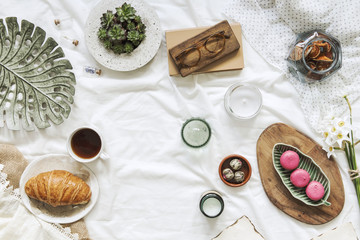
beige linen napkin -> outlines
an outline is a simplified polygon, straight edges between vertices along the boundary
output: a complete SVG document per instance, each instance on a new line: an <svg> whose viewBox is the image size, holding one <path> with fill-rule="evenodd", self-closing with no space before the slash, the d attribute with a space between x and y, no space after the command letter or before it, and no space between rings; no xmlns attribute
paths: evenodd
<svg viewBox="0 0 360 240"><path fill-rule="evenodd" d="M2 172L7 174L7 179L9 182L9 186L13 186L14 189L19 188L19 182L22 174L28 164L27 160L24 157L18 150L15 146L12 145L0 144L0 164L4 165ZM83 219L71 224L66 224L62 225L64 228L69 227L72 233L77 233L79 236L79 240L90 240L90 239L86 225Z"/></svg>

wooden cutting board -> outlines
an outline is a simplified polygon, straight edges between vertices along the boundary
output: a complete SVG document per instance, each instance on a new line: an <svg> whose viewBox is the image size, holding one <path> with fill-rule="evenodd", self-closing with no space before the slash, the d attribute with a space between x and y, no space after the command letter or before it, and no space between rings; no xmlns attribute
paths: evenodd
<svg viewBox="0 0 360 240"><path fill-rule="evenodd" d="M273 204L288 215L304 223L317 225L326 223L337 217L343 208L345 199L343 183L336 161L331 157L329 160L326 153L319 144L294 128L282 123L275 123L263 131L257 142L257 156L258 166L263 187L268 197ZM294 198L282 182L273 165L272 152L273 146L277 143L283 143L291 145L299 149L300 151L309 156L318 164L330 180L330 195L328 199L332 206L321 205L316 207L310 206Z"/></svg>

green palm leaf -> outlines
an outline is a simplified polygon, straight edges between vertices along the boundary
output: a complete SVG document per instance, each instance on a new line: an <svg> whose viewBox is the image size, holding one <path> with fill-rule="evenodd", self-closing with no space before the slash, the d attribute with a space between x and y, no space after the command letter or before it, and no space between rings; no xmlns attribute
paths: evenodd
<svg viewBox="0 0 360 240"><path fill-rule="evenodd" d="M74 74L67 69L72 69L72 65L68 60L64 59L64 52L58 45L54 39L50 37L46 39L46 34L44 30L25 20L21 20L21 27L20 29L16 17L9 17L4 20L0 18L0 128L6 124L9 129L16 130L23 128L27 130L33 130L35 126L39 128L45 128L50 126L50 121L55 124L60 124L69 116L75 90L74 86L76 82Z"/></svg>

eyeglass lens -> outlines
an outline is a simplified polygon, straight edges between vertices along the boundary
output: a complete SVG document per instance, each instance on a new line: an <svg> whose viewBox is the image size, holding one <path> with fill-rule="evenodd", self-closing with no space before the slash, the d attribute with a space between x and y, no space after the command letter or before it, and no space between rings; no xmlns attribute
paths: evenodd
<svg viewBox="0 0 360 240"><path fill-rule="evenodd" d="M211 37L206 41L205 46L206 50L207 50L212 53L216 53L220 51L224 48L225 43L224 39L225 40L223 35L218 34Z"/></svg>
<svg viewBox="0 0 360 240"><path fill-rule="evenodd" d="M204 45L203 45L206 51L204 51L211 54L213 54L209 56L212 57L216 54L222 51L225 45L225 36L222 34L216 34L211 36L205 41ZM191 67L196 66L200 60L201 56L201 52L199 47L194 47L187 50L182 57L182 64L186 66Z"/></svg>
<svg viewBox="0 0 360 240"><path fill-rule="evenodd" d="M193 49L189 49L184 56L183 61L182 61L184 65L191 67L197 65L200 59L200 51L196 48L191 48Z"/></svg>

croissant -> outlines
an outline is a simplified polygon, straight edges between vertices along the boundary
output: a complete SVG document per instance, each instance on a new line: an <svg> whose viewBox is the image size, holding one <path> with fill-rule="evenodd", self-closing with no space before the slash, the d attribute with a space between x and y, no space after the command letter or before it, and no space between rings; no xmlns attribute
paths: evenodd
<svg viewBox="0 0 360 240"><path fill-rule="evenodd" d="M25 185L25 190L26 194L30 197L46 203L54 207L59 206L71 205L84 204L90 201L91 195L91 190L89 186L80 178L67 171L61 170L53 170L53 171L41 173L34 177L28 180Z"/></svg>

